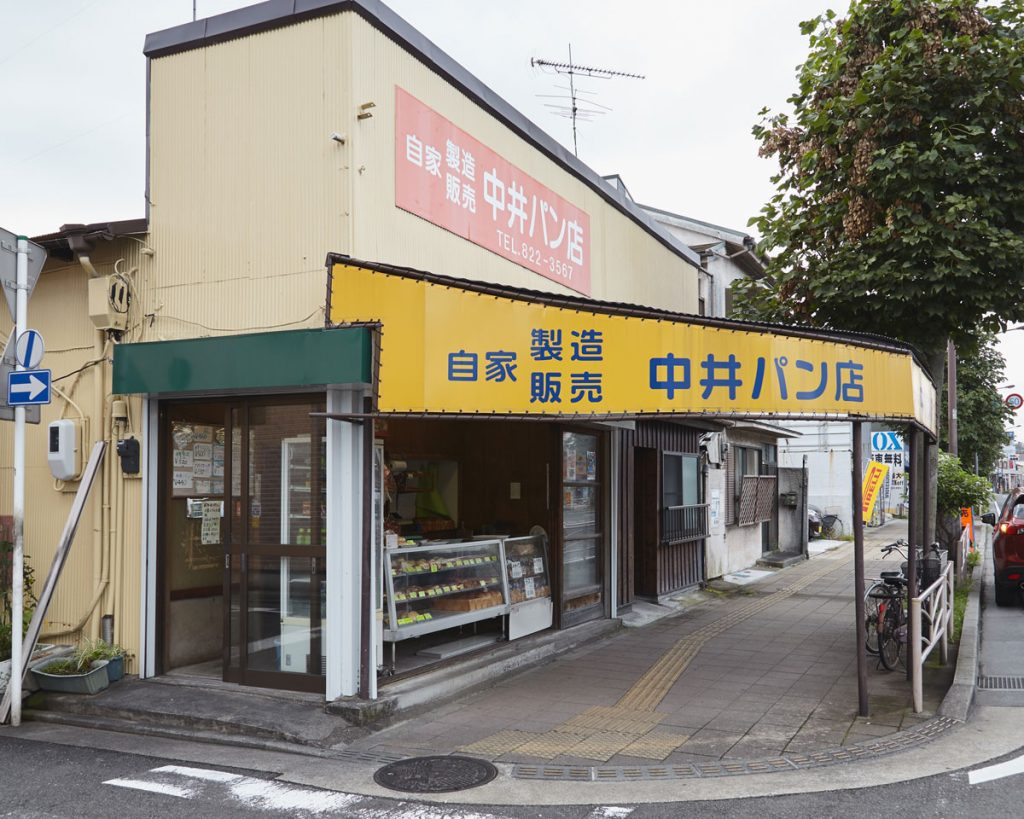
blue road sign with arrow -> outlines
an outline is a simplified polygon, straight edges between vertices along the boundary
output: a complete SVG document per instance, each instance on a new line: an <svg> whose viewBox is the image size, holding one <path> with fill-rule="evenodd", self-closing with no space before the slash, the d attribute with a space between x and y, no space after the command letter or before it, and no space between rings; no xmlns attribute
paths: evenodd
<svg viewBox="0 0 1024 819"><path fill-rule="evenodd" d="M13 371L8 374L8 405L17 406L49 404L51 400L51 370L23 370L21 371Z"/></svg>

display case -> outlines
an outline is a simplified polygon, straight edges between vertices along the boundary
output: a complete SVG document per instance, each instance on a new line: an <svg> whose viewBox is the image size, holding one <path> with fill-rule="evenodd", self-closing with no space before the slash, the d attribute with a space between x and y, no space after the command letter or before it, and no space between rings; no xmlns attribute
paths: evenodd
<svg viewBox="0 0 1024 819"><path fill-rule="evenodd" d="M434 544L410 548L385 549L387 609L385 614L384 639L393 642L506 614L509 600L506 573L503 569L504 553L500 539L462 543Z"/></svg>
<svg viewBox="0 0 1024 819"><path fill-rule="evenodd" d="M282 671L315 674L323 674L326 667L326 655L322 643L322 637L326 629L326 577L322 559L318 567L316 558L280 557L280 641L278 670ZM319 594L319 608L314 611L312 594ZM311 651L315 646L319 652Z"/></svg>
<svg viewBox="0 0 1024 819"><path fill-rule="evenodd" d="M309 434L281 440L281 544L286 545L310 545L314 543L323 544L326 540L326 482L323 478L326 441L323 437L319 449L320 475L314 476Z"/></svg>
<svg viewBox="0 0 1024 819"><path fill-rule="evenodd" d="M553 620L553 612L546 536L540 533L529 536L504 539L506 578L509 593L510 608L508 628L508 639L513 640L550 627Z"/></svg>

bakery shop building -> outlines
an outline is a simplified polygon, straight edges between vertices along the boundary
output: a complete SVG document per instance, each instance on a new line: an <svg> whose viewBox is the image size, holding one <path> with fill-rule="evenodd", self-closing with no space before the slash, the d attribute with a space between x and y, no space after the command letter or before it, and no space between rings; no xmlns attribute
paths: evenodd
<svg viewBox="0 0 1024 819"><path fill-rule="evenodd" d="M390 10L371 0L267 2L148 36L147 219L128 236L113 226L70 227L43 239L52 256L40 279L39 322L44 324L48 275L54 297L122 276L130 299L108 320L92 307L94 340L113 352L91 428L141 441L141 473L127 477L114 465L98 490L118 499L123 526L110 526L117 591L101 595L81 633L112 614L115 638L134 652L139 676L192 673L244 684L371 698L456 662L487 669L560 634L598 634L639 597L654 598L703 581L707 524L700 441L720 417L888 415L897 396L910 420L920 411L920 370L907 351L876 342L699 318L697 256ZM54 614L69 623L79 602L66 580L60 584ZM813 363L814 384L806 388L801 370L781 372L785 360ZM106 414L123 401L128 420Z"/></svg>

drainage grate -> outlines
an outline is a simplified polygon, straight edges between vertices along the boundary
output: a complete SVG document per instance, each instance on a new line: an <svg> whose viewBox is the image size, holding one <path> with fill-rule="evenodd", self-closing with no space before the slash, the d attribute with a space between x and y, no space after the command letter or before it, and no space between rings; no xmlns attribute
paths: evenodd
<svg viewBox="0 0 1024 819"><path fill-rule="evenodd" d="M486 784L497 776L497 767L486 761L467 757L453 756L428 756L407 759L392 763L376 771L373 778L376 783L389 789L415 793L441 793L465 790Z"/></svg>
<svg viewBox="0 0 1024 819"><path fill-rule="evenodd" d="M978 681L978 688L985 690L1024 690L1024 677L1018 676L979 676Z"/></svg>
<svg viewBox="0 0 1024 819"><path fill-rule="evenodd" d="M937 717L920 726L885 737L839 748L751 761L725 760L703 764L667 764L648 766L597 766L589 768L577 766L515 764L512 776L520 779L606 781L647 781L726 777L747 774L758 774L800 770L875 758L923 745L958 723L948 717Z"/></svg>

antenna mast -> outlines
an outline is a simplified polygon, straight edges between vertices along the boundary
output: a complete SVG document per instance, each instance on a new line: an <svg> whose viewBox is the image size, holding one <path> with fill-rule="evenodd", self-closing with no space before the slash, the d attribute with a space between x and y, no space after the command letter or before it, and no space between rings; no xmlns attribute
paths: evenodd
<svg viewBox="0 0 1024 819"><path fill-rule="evenodd" d="M568 49L569 57L568 64L536 58L531 58L531 66L553 69L555 73L568 75L569 81L569 108L547 103L548 107L554 108L557 114L571 118L573 138L574 154L578 157L577 128L577 119L587 121L592 117L612 110L591 100L581 100L605 110L596 110L586 107L581 108L578 94L591 93L576 88L575 79L576 75L599 79L624 78L645 79L644 75L575 64L572 55L571 42Z"/></svg>

